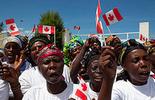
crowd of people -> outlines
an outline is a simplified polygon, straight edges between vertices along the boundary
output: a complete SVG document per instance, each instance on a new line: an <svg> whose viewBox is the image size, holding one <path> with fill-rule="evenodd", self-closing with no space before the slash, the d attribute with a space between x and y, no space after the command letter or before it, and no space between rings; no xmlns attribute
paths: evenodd
<svg viewBox="0 0 155 100"><path fill-rule="evenodd" d="M124 42L123 42L115 35L111 35L105 39L105 43L101 43L97 37L90 37L84 41L78 36L72 36L72 38L69 42L64 44L63 51L59 48L49 39L47 35L40 35L34 36L30 39L25 36L20 35L16 36L10 36L3 40L3 46L5 48L0 48L0 100L155 100L155 46L155 40L150 40L143 43L138 42L134 39L130 39ZM117 71L118 67L121 67L121 71Z"/></svg>

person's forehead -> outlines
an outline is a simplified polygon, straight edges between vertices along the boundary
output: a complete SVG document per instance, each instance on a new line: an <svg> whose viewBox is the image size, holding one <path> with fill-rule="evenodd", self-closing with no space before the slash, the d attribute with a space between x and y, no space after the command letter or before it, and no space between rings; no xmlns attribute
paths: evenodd
<svg viewBox="0 0 155 100"><path fill-rule="evenodd" d="M148 53L144 50L142 49L135 49L128 53L129 56L138 56L143 55Z"/></svg>
<svg viewBox="0 0 155 100"><path fill-rule="evenodd" d="M36 41L32 46L45 45L45 43L41 41Z"/></svg>
<svg viewBox="0 0 155 100"><path fill-rule="evenodd" d="M5 47L8 46L19 46L19 48L20 48L19 44L15 42L9 42L7 43L6 43Z"/></svg>

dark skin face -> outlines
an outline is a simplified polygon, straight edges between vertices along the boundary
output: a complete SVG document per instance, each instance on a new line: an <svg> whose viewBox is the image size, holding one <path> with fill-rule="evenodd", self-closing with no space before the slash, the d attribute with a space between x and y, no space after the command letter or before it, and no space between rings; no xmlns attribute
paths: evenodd
<svg viewBox="0 0 155 100"><path fill-rule="evenodd" d="M15 60L18 54L19 57L20 53L20 49L21 50L19 45L17 43L13 42L10 42L6 44L4 48L5 55L7 56L9 63L12 63L10 64L14 63Z"/></svg>
<svg viewBox="0 0 155 100"><path fill-rule="evenodd" d="M80 53L80 51L82 47L83 46L76 46L72 51L70 55L71 59L73 60L78 53Z"/></svg>
<svg viewBox="0 0 155 100"><path fill-rule="evenodd" d="M52 56L49 56L45 58L44 57L38 65L39 69L39 70L42 74L48 83L52 84L56 84L63 80L62 76L64 63L62 58L59 58L61 57L54 55L50 55Z"/></svg>
<svg viewBox="0 0 155 100"><path fill-rule="evenodd" d="M35 59L37 58L39 53L39 49L46 45L44 42L38 41L34 43L31 48L31 56L33 60L37 60Z"/></svg>
<svg viewBox="0 0 155 100"><path fill-rule="evenodd" d="M103 74L102 73L99 69L99 62L98 64L99 60L97 59L96 59L92 60L92 61L88 67L88 73L90 80L91 87L95 92L99 92L100 90L103 78Z"/></svg>
<svg viewBox="0 0 155 100"><path fill-rule="evenodd" d="M149 56L148 56L146 51L142 49L136 49L128 53L124 60L123 66L126 71L128 72L130 79L129 79L131 83L133 83L135 85L143 85L147 83L148 77L149 77L151 68L150 67Z"/></svg>

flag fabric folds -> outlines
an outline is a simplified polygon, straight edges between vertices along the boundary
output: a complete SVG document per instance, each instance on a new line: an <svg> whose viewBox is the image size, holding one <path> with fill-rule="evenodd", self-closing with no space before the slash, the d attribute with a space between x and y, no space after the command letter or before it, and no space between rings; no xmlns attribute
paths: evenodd
<svg viewBox="0 0 155 100"><path fill-rule="evenodd" d="M6 22L8 32L12 35L10 36L15 36L21 34L18 28L17 27L15 22L13 18L12 19L8 19L4 22Z"/></svg>
<svg viewBox="0 0 155 100"><path fill-rule="evenodd" d="M122 20L123 18L119 12L117 8L113 8L115 9L111 10L103 15L103 18L107 26L111 26L110 25Z"/></svg>
<svg viewBox="0 0 155 100"><path fill-rule="evenodd" d="M41 34L55 34L55 26L51 26L43 25L38 25L38 32Z"/></svg>
<svg viewBox="0 0 155 100"><path fill-rule="evenodd" d="M79 31L80 30L80 26L74 26L74 30L78 30Z"/></svg>
<svg viewBox="0 0 155 100"><path fill-rule="evenodd" d="M96 29L97 27L97 33L102 34L103 32L103 28L102 23L103 22L99 21L97 23Z"/></svg>
<svg viewBox="0 0 155 100"><path fill-rule="evenodd" d="M98 3L96 11L96 29L97 33L102 34L103 32L102 22L98 20L100 19L99 18L102 12L100 4L100 0L98 0Z"/></svg>

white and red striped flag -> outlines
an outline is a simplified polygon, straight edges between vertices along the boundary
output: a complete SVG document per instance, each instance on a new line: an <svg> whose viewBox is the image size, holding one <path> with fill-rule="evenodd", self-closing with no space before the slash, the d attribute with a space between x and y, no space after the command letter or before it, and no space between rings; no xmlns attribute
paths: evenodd
<svg viewBox="0 0 155 100"><path fill-rule="evenodd" d="M38 33L43 34L55 34L55 26L51 26L43 25L38 25Z"/></svg>
<svg viewBox="0 0 155 100"><path fill-rule="evenodd" d="M97 27L97 33L102 34L103 32L103 28L102 23L103 22L99 21L97 23L96 29Z"/></svg>
<svg viewBox="0 0 155 100"><path fill-rule="evenodd" d="M7 19L6 22L8 32L13 36L15 36L21 34L18 28L17 27L15 22L14 19Z"/></svg>
<svg viewBox="0 0 155 100"><path fill-rule="evenodd" d="M98 3L96 11L96 27L97 33L102 34L103 32L103 28L102 23L103 22L99 21L99 18L102 12L100 4L100 0L98 0Z"/></svg>
<svg viewBox="0 0 155 100"><path fill-rule="evenodd" d="M111 26L110 25L122 20L123 18L119 12L117 8L113 8L115 9L111 10L103 15L103 18L107 26Z"/></svg>

